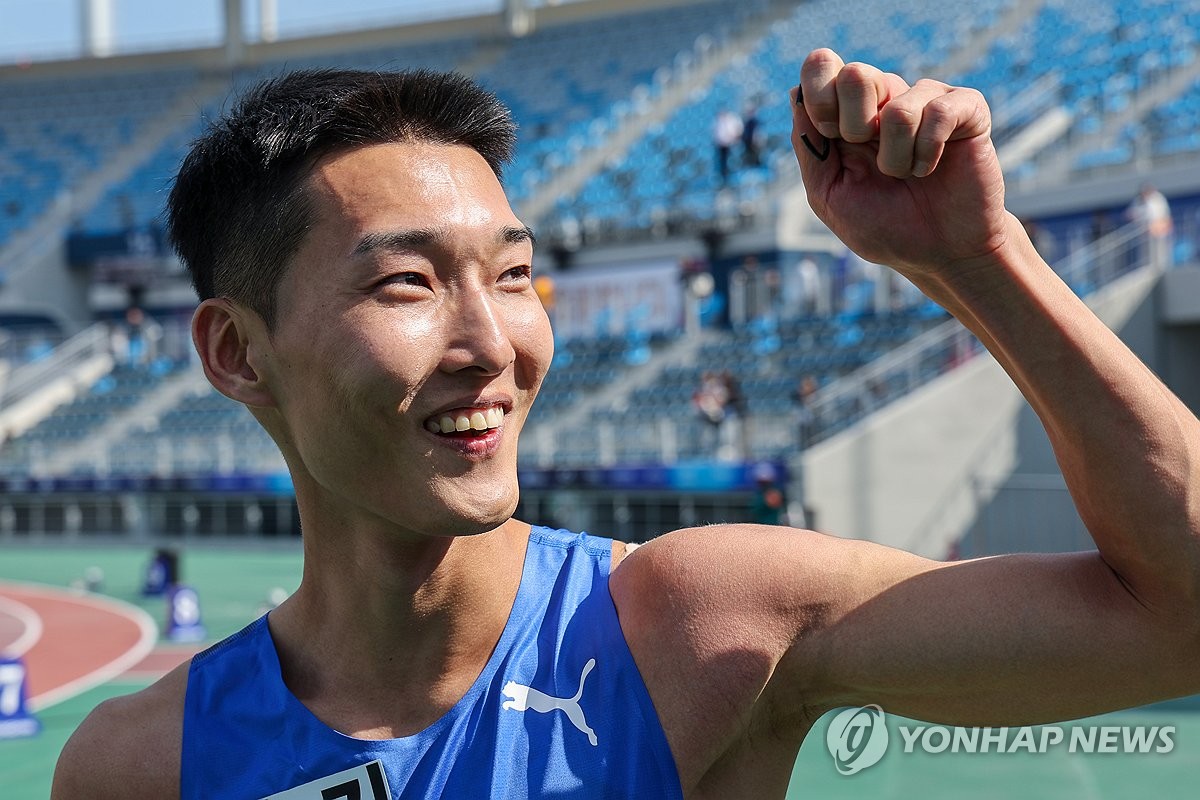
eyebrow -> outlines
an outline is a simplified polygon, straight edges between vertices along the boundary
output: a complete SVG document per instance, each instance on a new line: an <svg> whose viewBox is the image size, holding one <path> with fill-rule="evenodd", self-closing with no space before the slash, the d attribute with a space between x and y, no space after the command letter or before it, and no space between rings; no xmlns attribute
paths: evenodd
<svg viewBox="0 0 1200 800"><path fill-rule="evenodd" d="M362 255L379 250L400 251L412 251L426 248L444 241L448 238L448 233L443 229L420 228L392 231L367 233L354 248L353 255ZM527 242L536 246L536 238L531 228L527 226L504 226L497 232L496 241L501 244L512 245Z"/></svg>

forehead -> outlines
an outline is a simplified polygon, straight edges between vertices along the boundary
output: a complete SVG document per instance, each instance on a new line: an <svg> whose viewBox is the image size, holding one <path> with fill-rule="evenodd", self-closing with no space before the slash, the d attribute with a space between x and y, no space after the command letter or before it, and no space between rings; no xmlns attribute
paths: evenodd
<svg viewBox="0 0 1200 800"><path fill-rule="evenodd" d="M341 234L349 239L386 230L436 226L462 228L479 228L486 233L516 220L501 185L482 155L467 146L423 143L388 143L360 147L327 156L316 162L307 185L315 207L314 232L321 231L326 236Z"/></svg>

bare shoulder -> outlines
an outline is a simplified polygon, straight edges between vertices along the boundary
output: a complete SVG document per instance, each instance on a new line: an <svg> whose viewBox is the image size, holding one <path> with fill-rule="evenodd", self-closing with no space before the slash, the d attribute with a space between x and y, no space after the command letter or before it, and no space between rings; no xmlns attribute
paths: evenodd
<svg viewBox="0 0 1200 800"><path fill-rule="evenodd" d="M189 662L180 666L151 686L139 692L105 701L94 709L69 739L59 759L54 776L52 800L102 800L131 797L175 798L179 796L182 731Z"/></svg>
<svg viewBox="0 0 1200 800"><path fill-rule="evenodd" d="M713 767L748 740L778 748L780 764L788 764L806 725L781 723L763 712L771 707L761 702L777 666L798 638L827 624L840 592L841 577L853 572L855 543L805 530L769 526L731 525L679 530L658 538L628 554L613 573L610 588L627 642L649 690L675 756L685 789L700 787Z"/></svg>
<svg viewBox="0 0 1200 800"><path fill-rule="evenodd" d="M865 572L878 570L880 546L795 528L742 524L731 524L679 530L654 539L624 557L613 575L613 594L617 604L630 606L630 624L651 620L632 613L636 607L692 613L721 612L734 615L781 614L791 628L798 615L807 616L816 625L829 601L863 582ZM929 563L903 551L889 551L900 569L920 568L917 562ZM756 628L770 620L755 619Z"/></svg>

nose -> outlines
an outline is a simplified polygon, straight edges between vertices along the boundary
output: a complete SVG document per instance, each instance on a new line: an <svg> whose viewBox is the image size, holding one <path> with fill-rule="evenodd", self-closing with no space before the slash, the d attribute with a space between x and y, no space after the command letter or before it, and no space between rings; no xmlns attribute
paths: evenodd
<svg viewBox="0 0 1200 800"><path fill-rule="evenodd" d="M498 375L515 361L516 356L502 308L481 288L464 288L448 310L449 316L450 342L443 359L443 368L450 372L473 370L485 375Z"/></svg>

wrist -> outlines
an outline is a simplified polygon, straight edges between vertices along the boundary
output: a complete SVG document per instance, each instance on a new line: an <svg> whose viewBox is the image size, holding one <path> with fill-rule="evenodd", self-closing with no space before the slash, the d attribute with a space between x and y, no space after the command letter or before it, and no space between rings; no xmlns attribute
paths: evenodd
<svg viewBox="0 0 1200 800"><path fill-rule="evenodd" d="M1033 245L1020 221L1006 210L1002 228L995 236L993 246L985 252L975 256L948 261L924 273L914 281L928 296L958 316L958 310L972 308L985 299L993 300L1031 277L1038 268L1048 269Z"/></svg>

